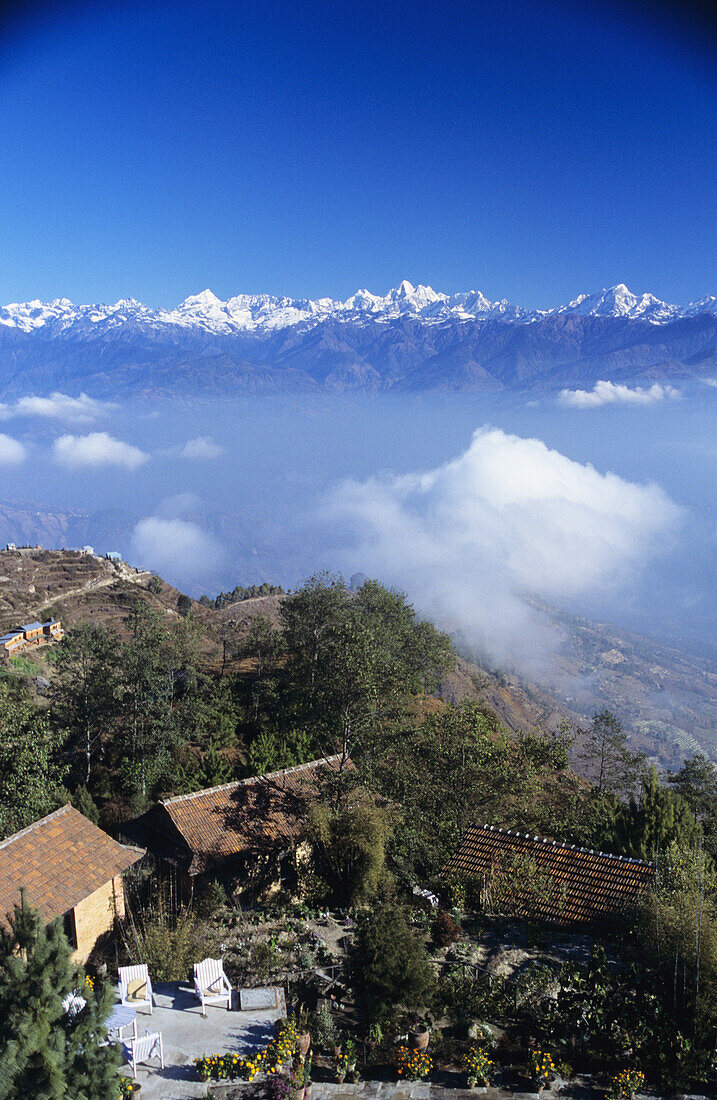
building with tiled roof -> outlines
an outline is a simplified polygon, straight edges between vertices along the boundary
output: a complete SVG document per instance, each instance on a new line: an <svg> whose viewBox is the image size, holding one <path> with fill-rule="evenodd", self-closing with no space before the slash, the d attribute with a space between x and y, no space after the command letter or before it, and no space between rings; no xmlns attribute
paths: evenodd
<svg viewBox="0 0 717 1100"><path fill-rule="evenodd" d="M122 873L143 857L143 851L117 842L68 804L17 833L0 841L0 921L4 921L21 899L23 888L26 902L38 909L46 923L63 917L65 930L75 950L75 959L83 963L90 955L98 939L113 929L116 918L124 916L124 897Z"/></svg>
<svg viewBox="0 0 717 1100"><path fill-rule="evenodd" d="M444 876L470 880L477 884L487 905L498 896L511 912L563 924L586 924L611 918L633 905L641 892L654 882L654 864L645 861L566 844L545 838L486 825L469 828L458 850L444 869Z"/></svg>
<svg viewBox="0 0 717 1100"><path fill-rule="evenodd" d="M340 754L267 774L163 800L145 814L121 827L122 834L150 850L158 860L175 867L186 890L192 890L197 883L210 878L221 878L240 891L245 890L252 899L280 884L290 887L294 859L309 805L315 799L321 772L339 771L344 761Z"/></svg>

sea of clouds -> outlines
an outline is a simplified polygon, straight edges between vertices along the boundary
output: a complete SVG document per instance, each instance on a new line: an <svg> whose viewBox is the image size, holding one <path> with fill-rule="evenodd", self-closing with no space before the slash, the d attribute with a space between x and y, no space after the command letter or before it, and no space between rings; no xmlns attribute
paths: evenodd
<svg viewBox="0 0 717 1100"><path fill-rule="evenodd" d="M455 459L433 469L399 476L387 475L360 480L346 479L332 490L324 506L324 519L346 532L343 558L348 571L354 567L406 590L421 609L460 631L479 649L492 655L493 661L536 672L551 661L556 638L524 598L533 595L554 603L600 589L613 594L626 586L677 530L682 511L657 484L637 484L570 459L535 438L522 438L499 429L485 428L476 431L468 449Z"/></svg>

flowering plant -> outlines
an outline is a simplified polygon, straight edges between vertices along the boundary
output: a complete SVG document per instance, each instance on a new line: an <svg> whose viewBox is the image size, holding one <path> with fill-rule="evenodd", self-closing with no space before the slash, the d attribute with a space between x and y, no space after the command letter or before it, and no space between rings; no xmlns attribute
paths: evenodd
<svg viewBox="0 0 717 1100"><path fill-rule="evenodd" d="M644 1084L645 1079L644 1075L641 1071L633 1069L628 1069L623 1071L611 1079L609 1097L613 1100L629 1100Z"/></svg>
<svg viewBox="0 0 717 1100"><path fill-rule="evenodd" d="M462 1061L468 1079L469 1085L480 1082L486 1084L489 1082L492 1072L493 1062L482 1048L475 1044L464 1053Z"/></svg>
<svg viewBox="0 0 717 1100"><path fill-rule="evenodd" d="M433 1069L433 1063L431 1058L425 1051L415 1050L400 1044L397 1050L396 1059L398 1077L416 1080L427 1077Z"/></svg>
<svg viewBox="0 0 717 1100"><path fill-rule="evenodd" d="M272 1078L270 1085L270 1095L273 1100L288 1100L292 1087L288 1079L282 1076L276 1076Z"/></svg>
<svg viewBox="0 0 717 1100"><path fill-rule="evenodd" d="M119 1091L118 1096L121 1098L130 1096L139 1089L138 1083L126 1076L123 1075L118 1078L119 1086Z"/></svg>
<svg viewBox="0 0 717 1100"><path fill-rule="evenodd" d="M554 1073L555 1069L552 1057L549 1053L537 1049L530 1051L529 1068L529 1075L544 1085Z"/></svg>
<svg viewBox="0 0 717 1100"><path fill-rule="evenodd" d="M276 1021L275 1026L275 1043L280 1045L282 1049L282 1053L286 1052L286 1057L280 1060L284 1061L288 1060L295 1052L298 1046L299 1040L299 1032L294 1019L291 1017L285 1017Z"/></svg>

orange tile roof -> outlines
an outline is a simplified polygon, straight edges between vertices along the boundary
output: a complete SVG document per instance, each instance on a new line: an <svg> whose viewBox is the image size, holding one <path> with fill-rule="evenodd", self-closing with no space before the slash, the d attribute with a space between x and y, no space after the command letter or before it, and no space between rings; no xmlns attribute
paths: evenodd
<svg viewBox="0 0 717 1100"><path fill-rule="evenodd" d="M486 825L470 828L466 833L459 849L444 868L444 873L474 878L486 878L492 874L510 874L512 857L528 859L536 867L536 873L547 873L555 884L555 892L539 899L536 914L535 899L524 890L522 898L519 877L516 892L510 903L516 912L533 913L543 919L560 923L584 923L610 916L634 902L640 891L654 881L654 866L649 862L587 849L547 839Z"/></svg>
<svg viewBox="0 0 717 1100"><path fill-rule="evenodd" d="M159 855L177 862L193 874L248 854L280 850L294 843L300 834L307 807L316 793L317 772L326 768L337 770L343 756L339 754L272 773L164 800L142 817L121 827L124 834L139 839Z"/></svg>
<svg viewBox="0 0 717 1100"><path fill-rule="evenodd" d="M20 902L20 888L25 886L27 902L40 910L45 921L49 922L69 911L82 900L140 859L144 854L142 850L121 845L68 804L17 833L0 841L0 921Z"/></svg>

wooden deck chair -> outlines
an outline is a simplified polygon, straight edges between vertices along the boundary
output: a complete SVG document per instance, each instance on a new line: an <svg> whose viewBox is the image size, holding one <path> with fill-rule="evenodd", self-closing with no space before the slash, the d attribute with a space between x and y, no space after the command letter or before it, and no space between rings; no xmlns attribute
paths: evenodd
<svg viewBox="0 0 717 1100"><path fill-rule="evenodd" d="M143 1035L137 1038L133 1038L126 1041L123 1046L126 1059L131 1064L133 1076L136 1080L137 1074L137 1066L141 1063L145 1063L153 1057L158 1057L160 1064L160 1068L164 1069L162 1038L161 1032L151 1032L147 1029Z"/></svg>
<svg viewBox="0 0 717 1100"><path fill-rule="evenodd" d="M201 962L194 965L194 986L195 994L202 1005L202 1014L206 1017L206 1004L226 1002L227 1011L231 1009L232 988L226 976L221 960L207 958Z"/></svg>
<svg viewBox="0 0 717 1100"><path fill-rule="evenodd" d="M120 1000L123 1005L134 1008L149 1007L150 1014L152 1014L153 1004L153 992L147 966L143 964L134 966L119 968L119 988Z"/></svg>
<svg viewBox="0 0 717 1100"><path fill-rule="evenodd" d="M63 999L62 1005L64 1013L72 1020L86 1007L87 1002L85 998L80 994L78 990L74 990Z"/></svg>

